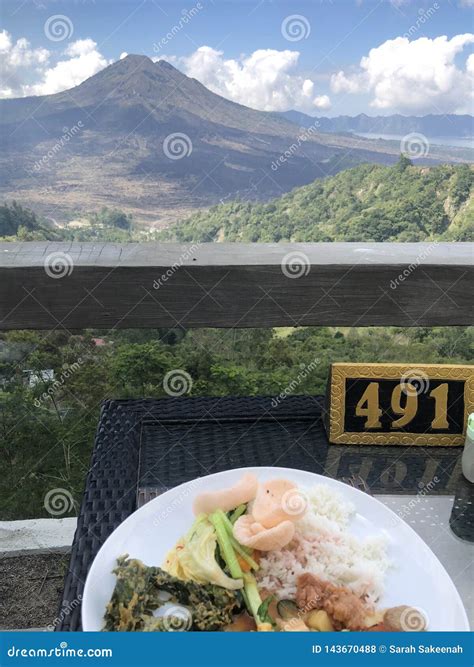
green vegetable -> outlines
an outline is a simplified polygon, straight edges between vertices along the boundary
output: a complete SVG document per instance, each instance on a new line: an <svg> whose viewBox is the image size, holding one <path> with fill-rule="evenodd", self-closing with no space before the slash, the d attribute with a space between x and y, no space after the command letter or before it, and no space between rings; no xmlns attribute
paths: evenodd
<svg viewBox="0 0 474 667"><path fill-rule="evenodd" d="M240 588L242 584L243 573L235 553L225 522L222 517L223 513L219 510L208 516L209 520L214 527L221 555L228 568L231 575L234 579L240 580Z"/></svg>
<svg viewBox="0 0 474 667"><path fill-rule="evenodd" d="M240 543L231 535L230 540L232 545L237 552L241 557L244 560L249 564L252 569L256 570L260 569L258 563L249 555L244 546L240 545Z"/></svg>
<svg viewBox="0 0 474 667"><path fill-rule="evenodd" d="M252 614L256 622L258 625L261 621L258 615L258 612L262 602L258 589L258 587L255 578L249 572L244 575L244 590L246 598L246 602L248 606L248 611Z"/></svg>
<svg viewBox="0 0 474 667"><path fill-rule="evenodd" d="M244 573L244 589L243 594L248 610L253 616L258 628L259 625L263 623L271 623L273 626L273 621L269 620L268 607L271 601L269 598L266 598L265 603L262 602L255 577L249 573ZM263 617L261 616L261 612L263 612Z"/></svg>
<svg viewBox="0 0 474 667"><path fill-rule="evenodd" d="M286 600L280 600L277 605L277 609L278 613L283 620L289 620L293 618L298 617L299 611L297 605L291 600L284 599Z"/></svg>
<svg viewBox="0 0 474 667"><path fill-rule="evenodd" d="M224 512L220 510L216 510L216 514L220 516L223 523L229 535L233 546L243 558L245 553L248 557L252 553L252 549L240 544L235 538L233 532L233 524L228 517ZM258 565L252 558L250 562L246 557L245 559L254 569L258 569Z"/></svg>
<svg viewBox="0 0 474 667"><path fill-rule="evenodd" d="M219 509L214 512L214 514L219 516L227 531L230 535L233 535L233 525L230 520L226 513Z"/></svg>
<svg viewBox="0 0 474 667"><path fill-rule="evenodd" d="M217 511L213 514L219 517L226 529L229 537L230 542L235 551L249 564L252 569L257 570L259 569L259 565L250 555L252 552L252 550L245 546L240 544L236 539L233 534L233 525L226 514L221 510L215 510Z"/></svg>
<svg viewBox="0 0 474 667"><path fill-rule="evenodd" d="M247 504L241 504L234 510L230 516L230 519L229 519L232 524L234 524L239 517L243 514L244 514L247 508Z"/></svg>
<svg viewBox="0 0 474 667"><path fill-rule="evenodd" d="M268 611L270 603L271 603L275 596L270 594L261 604L257 612L258 616L262 622L270 623L275 628L276 624L274 620L270 615Z"/></svg>
<svg viewBox="0 0 474 667"><path fill-rule="evenodd" d="M107 606L104 621L104 631L172 631L177 629L188 630L215 631L232 622L232 617L240 605L236 592L210 584L204 585L189 581L183 581L171 575L158 567L147 567L140 561L124 555L117 560L117 567L113 570L117 577L115 588L110 601ZM154 617L153 612L164 604L161 593L167 592L170 602L189 610L189 618L180 614L177 608L159 618Z"/></svg>
<svg viewBox="0 0 474 667"><path fill-rule="evenodd" d="M216 560L216 544L220 546L219 535L205 515L201 515L196 520L182 542L178 543L179 549L174 549L168 556L166 561L170 564L167 568L170 573L182 579L189 579L199 583L212 583L231 590L242 588L243 583L241 569L239 575L237 570L230 570L232 577L227 576Z"/></svg>

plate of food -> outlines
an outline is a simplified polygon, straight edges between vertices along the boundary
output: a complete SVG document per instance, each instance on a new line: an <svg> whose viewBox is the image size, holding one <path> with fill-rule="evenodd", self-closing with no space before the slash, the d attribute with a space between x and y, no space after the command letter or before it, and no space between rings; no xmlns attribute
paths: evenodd
<svg viewBox="0 0 474 667"><path fill-rule="evenodd" d="M399 517L378 500L357 489L333 479L297 469L257 467L231 470L202 477L167 491L132 514L109 536L94 560L87 577L82 602L82 624L85 631L414 631L466 631L470 629L460 596L445 569L423 540Z"/></svg>

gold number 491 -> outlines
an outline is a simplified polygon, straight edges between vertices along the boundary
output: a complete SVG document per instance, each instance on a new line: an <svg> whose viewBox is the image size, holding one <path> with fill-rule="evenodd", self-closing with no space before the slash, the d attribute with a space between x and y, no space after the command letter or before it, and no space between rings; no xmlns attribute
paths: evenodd
<svg viewBox="0 0 474 667"><path fill-rule="evenodd" d="M402 416L392 421L391 428L402 428L411 422L416 417L418 406L418 395L413 386L408 383L401 383L394 388L391 398L391 408L394 413ZM379 382L370 382L356 406L355 413L357 417L366 417L365 428L369 429L382 428L380 419L382 412L379 402ZM432 430L449 428L447 416L448 390L448 383L442 383L428 394L435 402L435 414L431 426ZM402 406L402 393L406 397Z"/></svg>

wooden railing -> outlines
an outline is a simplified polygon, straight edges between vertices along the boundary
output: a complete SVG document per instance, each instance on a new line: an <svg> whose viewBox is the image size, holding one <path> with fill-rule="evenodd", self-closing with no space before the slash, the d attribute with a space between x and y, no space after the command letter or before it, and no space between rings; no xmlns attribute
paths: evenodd
<svg viewBox="0 0 474 667"><path fill-rule="evenodd" d="M152 327L249 327L310 325L349 326L392 325L405 326L468 325L473 323L473 247L467 243L406 243L222 244L189 244L31 243L0 243L0 330L23 329L143 328Z"/></svg>

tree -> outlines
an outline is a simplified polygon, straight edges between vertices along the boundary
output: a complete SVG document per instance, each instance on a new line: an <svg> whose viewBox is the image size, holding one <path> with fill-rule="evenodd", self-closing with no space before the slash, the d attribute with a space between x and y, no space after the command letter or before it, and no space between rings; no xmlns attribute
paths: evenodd
<svg viewBox="0 0 474 667"><path fill-rule="evenodd" d="M404 172L407 168L408 167L413 166L413 162L406 156L403 154L401 154L398 162L396 166L396 169L401 172Z"/></svg>
<svg viewBox="0 0 474 667"><path fill-rule="evenodd" d="M25 230L32 231L40 228L38 220L34 212L21 206L14 200L11 205L5 204L0 207L0 236L9 236L16 235L20 227L23 227Z"/></svg>

